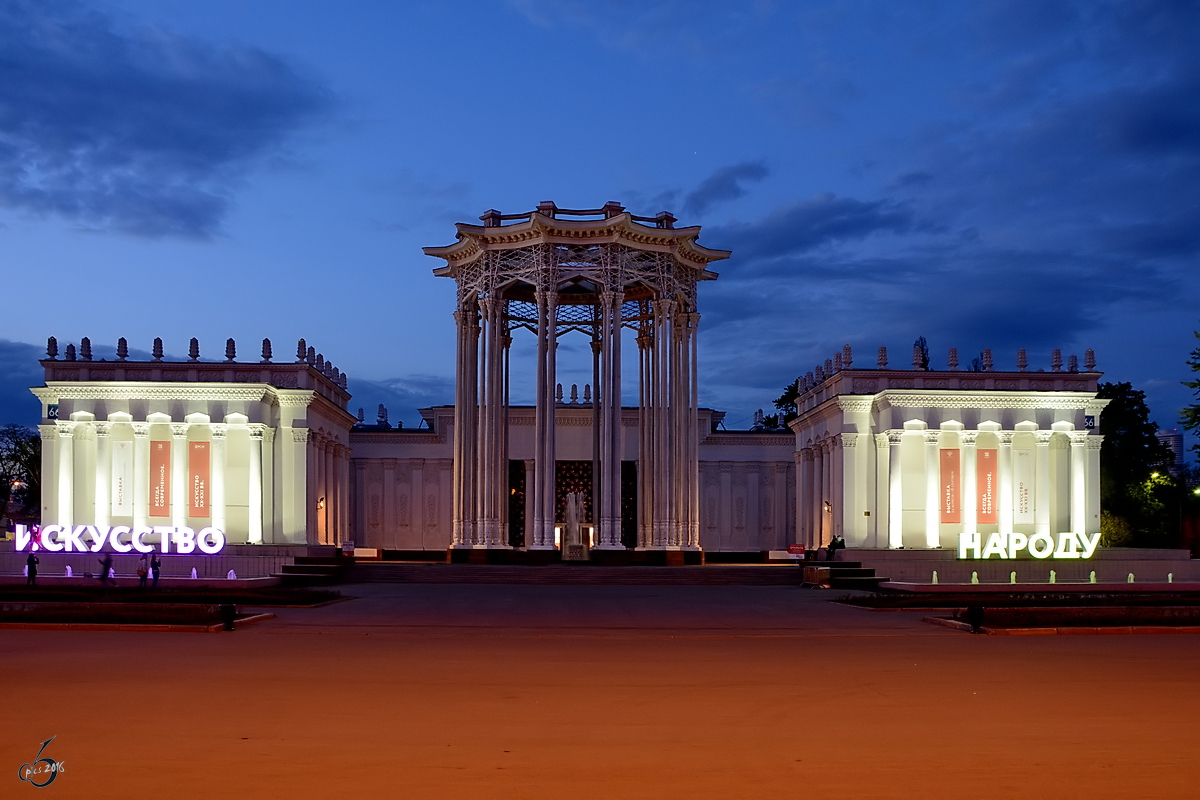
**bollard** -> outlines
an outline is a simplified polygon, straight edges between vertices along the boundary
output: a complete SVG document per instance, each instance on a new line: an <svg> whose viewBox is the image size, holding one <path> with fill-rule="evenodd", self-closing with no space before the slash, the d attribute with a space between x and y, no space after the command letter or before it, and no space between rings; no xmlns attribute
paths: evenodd
<svg viewBox="0 0 1200 800"><path fill-rule="evenodd" d="M969 606L967 609L967 621L971 628L971 633L979 633L984 620L984 608L980 606Z"/></svg>
<svg viewBox="0 0 1200 800"><path fill-rule="evenodd" d="M232 604L222 604L218 606L221 620L226 631L231 631L235 630L236 605Z"/></svg>

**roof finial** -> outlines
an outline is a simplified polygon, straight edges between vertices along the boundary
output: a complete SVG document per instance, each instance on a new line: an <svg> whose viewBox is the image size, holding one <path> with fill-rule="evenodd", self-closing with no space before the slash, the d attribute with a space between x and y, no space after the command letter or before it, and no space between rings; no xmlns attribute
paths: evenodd
<svg viewBox="0 0 1200 800"><path fill-rule="evenodd" d="M884 345L878 348L877 363L878 368L883 369L887 367L888 363L887 349Z"/></svg>
<svg viewBox="0 0 1200 800"><path fill-rule="evenodd" d="M272 348L270 338L264 338L262 344L262 363L270 363L272 358Z"/></svg>
<svg viewBox="0 0 1200 800"><path fill-rule="evenodd" d="M236 349L235 340L232 338L228 338L226 344L225 350L226 362L234 362L236 358Z"/></svg>
<svg viewBox="0 0 1200 800"><path fill-rule="evenodd" d="M155 361L162 361L163 357L163 343L161 338L157 337L153 340L152 352L152 356Z"/></svg>
<svg viewBox="0 0 1200 800"><path fill-rule="evenodd" d="M200 353L198 339L194 337L190 339L189 350L189 359L192 363L198 361Z"/></svg>
<svg viewBox="0 0 1200 800"><path fill-rule="evenodd" d="M56 337L50 336L47 340L47 355L49 360L56 360L59 351Z"/></svg>
<svg viewBox="0 0 1200 800"><path fill-rule="evenodd" d="M88 337L82 337L80 344L80 356L83 361L92 361L92 352L90 338Z"/></svg>
<svg viewBox="0 0 1200 800"><path fill-rule="evenodd" d="M126 361L128 357L128 344L125 337L120 337L118 340L116 352L119 361Z"/></svg>
<svg viewBox="0 0 1200 800"><path fill-rule="evenodd" d="M1085 370L1088 372L1095 372L1096 363L1094 350L1089 348L1085 352L1084 362Z"/></svg>
<svg viewBox="0 0 1200 800"><path fill-rule="evenodd" d="M1027 371L1028 363L1026 348L1019 348L1017 356L1017 364L1019 372L1023 372Z"/></svg>
<svg viewBox="0 0 1200 800"><path fill-rule="evenodd" d="M949 348L948 363L949 369L952 371L956 371L959 365L958 352L956 347Z"/></svg>
<svg viewBox="0 0 1200 800"><path fill-rule="evenodd" d="M1051 364L1053 372L1061 372L1063 363L1061 349L1057 348L1053 350L1052 355Z"/></svg>

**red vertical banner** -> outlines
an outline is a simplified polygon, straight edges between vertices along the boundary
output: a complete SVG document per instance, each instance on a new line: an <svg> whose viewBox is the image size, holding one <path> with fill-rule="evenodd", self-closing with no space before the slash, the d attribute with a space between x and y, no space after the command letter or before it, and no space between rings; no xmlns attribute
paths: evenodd
<svg viewBox="0 0 1200 800"><path fill-rule="evenodd" d="M155 518L168 518L170 514L170 503L171 441L150 441L149 502L149 516Z"/></svg>
<svg viewBox="0 0 1200 800"><path fill-rule="evenodd" d="M940 449L940 475L941 503L940 522L945 523L961 523L961 506L960 451L956 449Z"/></svg>
<svg viewBox="0 0 1200 800"><path fill-rule="evenodd" d="M189 442L190 507L189 516L196 518L206 518L210 516L208 498L210 474L210 446L208 442Z"/></svg>
<svg viewBox="0 0 1200 800"><path fill-rule="evenodd" d="M997 449L978 449L977 454L977 523L982 524L998 524L997 491L998 471L997 466L998 462L997 457L998 453Z"/></svg>

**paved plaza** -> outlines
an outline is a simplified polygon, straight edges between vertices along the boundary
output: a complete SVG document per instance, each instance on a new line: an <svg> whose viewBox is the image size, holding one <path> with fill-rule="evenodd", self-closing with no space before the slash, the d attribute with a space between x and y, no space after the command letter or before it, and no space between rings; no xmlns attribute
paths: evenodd
<svg viewBox="0 0 1200 800"><path fill-rule="evenodd" d="M898 797L1000 798L1195 797L1200 793L1200 636L975 637L921 622L922 612L876 612L826 602L838 593L789 587L410 585L376 584L341 587L355 599L315 609L274 609L276 619L221 634L114 632L0 631L0 666L9 689L0 737L1 797L205 797L575 798ZM17 780L17 770L49 736L57 736L45 754L65 763L65 771L43 792Z"/></svg>

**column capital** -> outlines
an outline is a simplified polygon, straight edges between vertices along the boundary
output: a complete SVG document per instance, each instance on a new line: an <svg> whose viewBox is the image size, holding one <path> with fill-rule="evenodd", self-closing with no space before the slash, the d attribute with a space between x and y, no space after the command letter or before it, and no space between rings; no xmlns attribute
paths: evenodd
<svg viewBox="0 0 1200 800"><path fill-rule="evenodd" d="M110 424L106 422L98 422L93 424L93 428L98 438L99 437L107 437L110 433Z"/></svg>
<svg viewBox="0 0 1200 800"><path fill-rule="evenodd" d="M900 430L890 430L886 432L889 445L894 447L899 445L901 443L904 431Z"/></svg>
<svg viewBox="0 0 1200 800"><path fill-rule="evenodd" d="M135 438L146 438L149 436L150 422L132 422L131 426L134 432Z"/></svg>
<svg viewBox="0 0 1200 800"><path fill-rule="evenodd" d="M874 439L877 449L882 450L887 448L889 441L888 435L884 433L874 434Z"/></svg>
<svg viewBox="0 0 1200 800"><path fill-rule="evenodd" d="M256 440L261 441L264 437L264 432L267 426L261 423L252 423L247 426L248 427L251 440Z"/></svg>
<svg viewBox="0 0 1200 800"><path fill-rule="evenodd" d="M227 425L224 423L210 423L210 429L211 435L214 441L221 440L225 440L227 433Z"/></svg>
<svg viewBox="0 0 1200 800"><path fill-rule="evenodd" d="M840 442L841 446L843 449L856 447L857 439L860 434L854 433L842 433L837 438Z"/></svg>
<svg viewBox="0 0 1200 800"><path fill-rule="evenodd" d="M189 423L171 423L172 436L176 439L186 439L188 431Z"/></svg>
<svg viewBox="0 0 1200 800"><path fill-rule="evenodd" d="M1051 431L1034 431L1036 442L1037 447L1048 447L1051 438L1054 433Z"/></svg>
<svg viewBox="0 0 1200 800"><path fill-rule="evenodd" d="M924 444L938 444L939 440L940 432L939 430L925 430L923 436Z"/></svg>
<svg viewBox="0 0 1200 800"><path fill-rule="evenodd" d="M1070 445L1073 447L1082 447L1086 445L1089 434L1085 431L1072 431L1067 434L1070 440Z"/></svg>
<svg viewBox="0 0 1200 800"><path fill-rule="evenodd" d="M57 435L61 438L70 438L73 436L76 423L61 420L56 422Z"/></svg>
<svg viewBox="0 0 1200 800"><path fill-rule="evenodd" d="M1001 446L1011 446L1015 433L1012 431L998 431L996 434L999 440Z"/></svg>
<svg viewBox="0 0 1200 800"><path fill-rule="evenodd" d="M306 428L292 428L292 439L294 443L301 444L306 443L309 439L310 429Z"/></svg>
<svg viewBox="0 0 1200 800"><path fill-rule="evenodd" d="M1086 437L1086 443L1089 450L1100 450L1102 447L1104 436L1097 434L1091 434Z"/></svg>
<svg viewBox="0 0 1200 800"><path fill-rule="evenodd" d="M44 424L38 426L39 435L43 442L49 441L52 442L57 438L57 424Z"/></svg>
<svg viewBox="0 0 1200 800"><path fill-rule="evenodd" d="M977 441L979 433L978 431L963 431L959 433L961 445L974 447Z"/></svg>

